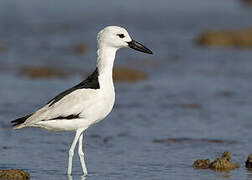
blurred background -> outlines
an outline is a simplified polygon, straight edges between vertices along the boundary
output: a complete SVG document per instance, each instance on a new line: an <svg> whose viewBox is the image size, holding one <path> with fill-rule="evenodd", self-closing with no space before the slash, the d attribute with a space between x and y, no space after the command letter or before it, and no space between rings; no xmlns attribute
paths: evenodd
<svg viewBox="0 0 252 180"><path fill-rule="evenodd" d="M95 0L90 1L80 0L13 0L11 1L0 1L0 155L0 169L19 168L26 170L31 174L31 179L67 179L66 175L68 150L74 137L74 132L58 133L33 128L12 131L10 121L33 111L42 106L60 92L82 81L88 73L92 72L96 64L96 34L107 25L117 25L125 27L133 39L137 40L153 51L154 55L148 55L128 49L118 51L115 63L114 76L116 91L116 103L112 112L105 120L85 131L84 147L86 161L89 172L87 179L225 179L252 179L251 171L244 167L247 156L252 152L251 137L252 119L252 20L252 9L248 0L144 0L129 0L125 1L109 0L105 1ZM209 170L198 170L191 167L196 159L208 158L213 160L227 150L231 151L233 161L240 164L240 168L232 171L220 172ZM74 179L80 179L82 170L76 153L74 160L73 169Z"/></svg>

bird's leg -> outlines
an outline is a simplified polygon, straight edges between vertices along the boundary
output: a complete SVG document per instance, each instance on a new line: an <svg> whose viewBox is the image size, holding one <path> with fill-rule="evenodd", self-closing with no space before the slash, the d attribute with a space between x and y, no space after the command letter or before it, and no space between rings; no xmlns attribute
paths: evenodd
<svg viewBox="0 0 252 180"><path fill-rule="evenodd" d="M82 133L79 138L79 143L78 152L80 160L84 175L87 175L88 174L87 169L85 164L84 155L82 148L83 134L84 133Z"/></svg>
<svg viewBox="0 0 252 180"><path fill-rule="evenodd" d="M83 131L82 129L78 129L76 132L76 134L72 144L69 151L69 156L68 169L68 173L66 174L71 175L72 169L72 159L74 154L74 150L79 138Z"/></svg>

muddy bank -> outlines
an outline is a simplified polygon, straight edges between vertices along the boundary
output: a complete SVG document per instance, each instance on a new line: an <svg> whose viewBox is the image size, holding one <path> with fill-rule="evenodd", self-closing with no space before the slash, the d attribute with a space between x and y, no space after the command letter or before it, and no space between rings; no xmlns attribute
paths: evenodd
<svg viewBox="0 0 252 180"><path fill-rule="evenodd" d="M114 66L113 69L113 81L115 82L119 82L134 83L140 81L142 81L148 79L148 74L140 70L126 67L122 66ZM89 74L90 76L91 72L86 74L85 73L84 78L86 78Z"/></svg>
<svg viewBox="0 0 252 180"><path fill-rule="evenodd" d="M202 109L202 105L197 103L188 103L186 104L182 104L181 106L186 109Z"/></svg>
<svg viewBox="0 0 252 180"><path fill-rule="evenodd" d="M0 180L29 180L30 178L30 174L27 172L23 170L19 169L9 169L5 170L1 170L0 173Z"/></svg>
<svg viewBox="0 0 252 180"><path fill-rule="evenodd" d="M166 139L153 139L152 142L155 143L208 143L225 144L234 144L238 142L235 141L228 140L212 139L207 139L203 138L199 139L185 138L168 138Z"/></svg>
<svg viewBox="0 0 252 180"><path fill-rule="evenodd" d="M248 28L250 29L234 30L209 30L203 33L198 37L196 41L199 45L217 47L226 47L245 48L252 48L252 28Z"/></svg>
<svg viewBox="0 0 252 180"><path fill-rule="evenodd" d="M202 169L207 169L209 168L216 171L225 171L232 170L239 167L239 164L235 163L232 162L231 157L231 152L227 151L222 154L221 158L216 158L211 164L209 159L200 159L195 161L192 166L195 168Z"/></svg>
<svg viewBox="0 0 252 180"><path fill-rule="evenodd" d="M73 47L73 51L77 54L81 55L85 55L88 50L88 46L84 44L78 44Z"/></svg>
<svg viewBox="0 0 252 180"><path fill-rule="evenodd" d="M22 75L32 78L45 78L43 79L50 78L67 78L69 75L70 74L62 70L55 68L47 66L26 66L21 68L19 73Z"/></svg>
<svg viewBox="0 0 252 180"><path fill-rule="evenodd" d="M146 80L148 77L147 73L143 72L139 70L125 67L121 66L115 66L113 69L113 80L116 82L135 82L143 80Z"/></svg>
<svg viewBox="0 0 252 180"><path fill-rule="evenodd" d="M241 2L245 5L252 6L252 0L240 0L240 2Z"/></svg>

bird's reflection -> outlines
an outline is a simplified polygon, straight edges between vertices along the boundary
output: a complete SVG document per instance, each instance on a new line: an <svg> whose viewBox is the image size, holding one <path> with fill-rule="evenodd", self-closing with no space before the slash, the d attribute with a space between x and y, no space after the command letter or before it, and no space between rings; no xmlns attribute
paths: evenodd
<svg viewBox="0 0 252 180"><path fill-rule="evenodd" d="M70 175L68 175L68 180L74 180L72 176ZM80 177L80 180L85 180L86 178L84 175Z"/></svg>

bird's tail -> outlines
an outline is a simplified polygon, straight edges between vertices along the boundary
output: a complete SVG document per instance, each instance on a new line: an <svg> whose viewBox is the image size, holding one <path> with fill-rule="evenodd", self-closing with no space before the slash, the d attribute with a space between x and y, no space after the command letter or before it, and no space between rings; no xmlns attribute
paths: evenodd
<svg viewBox="0 0 252 180"><path fill-rule="evenodd" d="M13 128L14 129L20 129L26 126L25 125L24 122L33 114L29 114L29 115L19 118L15 120L14 120L10 122L14 124L12 124Z"/></svg>

